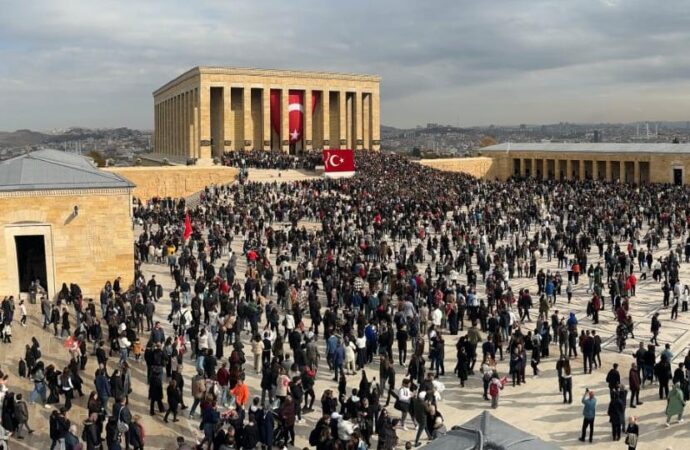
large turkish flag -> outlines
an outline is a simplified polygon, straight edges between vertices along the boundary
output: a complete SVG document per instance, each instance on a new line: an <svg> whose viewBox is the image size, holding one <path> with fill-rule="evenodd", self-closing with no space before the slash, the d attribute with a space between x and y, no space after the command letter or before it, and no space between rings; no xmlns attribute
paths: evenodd
<svg viewBox="0 0 690 450"><path fill-rule="evenodd" d="M304 91L290 90L288 96L288 113L289 127L288 132L289 138L289 142L293 144L301 140L303 135L304 97Z"/></svg>
<svg viewBox="0 0 690 450"><path fill-rule="evenodd" d="M322 154L325 171L325 177L330 178L339 178L350 177L355 174L354 151L347 149L332 149L330 150L324 150Z"/></svg>
<svg viewBox="0 0 690 450"><path fill-rule="evenodd" d="M280 137L281 115L281 91L277 89L270 89L270 110L271 124L274 132Z"/></svg>

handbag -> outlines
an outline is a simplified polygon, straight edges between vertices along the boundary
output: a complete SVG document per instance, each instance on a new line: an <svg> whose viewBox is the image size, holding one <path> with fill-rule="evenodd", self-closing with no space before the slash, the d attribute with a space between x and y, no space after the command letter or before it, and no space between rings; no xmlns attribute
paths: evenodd
<svg viewBox="0 0 690 450"><path fill-rule="evenodd" d="M121 420L121 416L123 408L123 406L118 413L118 417L117 428L120 433L127 433L129 429L129 425Z"/></svg>
<svg viewBox="0 0 690 450"><path fill-rule="evenodd" d="M637 444L638 436L637 434L629 433L626 435L625 444L630 447L635 448Z"/></svg>
<svg viewBox="0 0 690 450"><path fill-rule="evenodd" d="M397 399L394 404L394 409L395 409L399 411L403 411L403 407L402 403L404 403L399 399Z"/></svg>

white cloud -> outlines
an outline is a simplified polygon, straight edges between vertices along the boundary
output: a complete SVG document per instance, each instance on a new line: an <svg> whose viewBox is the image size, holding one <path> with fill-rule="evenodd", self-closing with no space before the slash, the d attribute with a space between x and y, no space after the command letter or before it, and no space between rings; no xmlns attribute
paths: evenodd
<svg viewBox="0 0 690 450"><path fill-rule="evenodd" d="M42 128L73 125L150 127L152 122L151 91L194 65L218 65L310 69L382 74L383 123L395 125L412 125L429 121L469 124L543 122L601 117L610 121L650 118L685 119L683 103L690 73L690 61L685 55L690 39L689 12L679 0L667 0L651 6L645 1L582 0L571 2L540 0L504 0L493 2L438 0L431 2L381 0L374 2L355 0L347 2L307 1L149 0L145 1L25 0L2 10L0 25L0 130L23 127Z"/></svg>

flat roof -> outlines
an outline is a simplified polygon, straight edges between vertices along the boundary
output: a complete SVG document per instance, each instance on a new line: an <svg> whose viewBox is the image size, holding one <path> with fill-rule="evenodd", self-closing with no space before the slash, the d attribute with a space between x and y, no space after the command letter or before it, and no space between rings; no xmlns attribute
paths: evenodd
<svg viewBox="0 0 690 450"><path fill-rule="evenodd" d="M196 66L168 82L153 92L154 97L155 96L176 85L192 77L207 74L236 75L269 76L278 77L309 78L324 78L339 79L351 81L381 82L381 77L377 75L348 73L343 73L324 71L314 71L292 70L230 67L220 66Z"/></svg>
<svg viewBox="0 0 690 450"><path fill-rule="evenodd" d="M614 153L637 154L690 154L690 144L656 143L503 143L481 148L480 151L485 152L550 152L557 153L561 152L566 153Z"/></svg>

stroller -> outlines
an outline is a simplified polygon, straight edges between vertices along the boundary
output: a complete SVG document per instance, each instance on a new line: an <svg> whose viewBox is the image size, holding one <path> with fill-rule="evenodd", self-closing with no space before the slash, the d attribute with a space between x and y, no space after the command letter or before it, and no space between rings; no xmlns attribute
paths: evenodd
<svg viewBox="0 0 690 450"><path fill-rule="evenodd" d="M282 418L276 410L272 411L274 422L273 447L286 448L289 441L289 438L287 429L285 426Z"/></svg>

